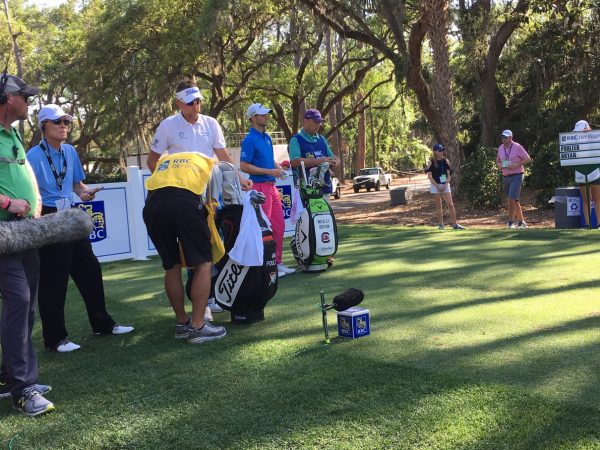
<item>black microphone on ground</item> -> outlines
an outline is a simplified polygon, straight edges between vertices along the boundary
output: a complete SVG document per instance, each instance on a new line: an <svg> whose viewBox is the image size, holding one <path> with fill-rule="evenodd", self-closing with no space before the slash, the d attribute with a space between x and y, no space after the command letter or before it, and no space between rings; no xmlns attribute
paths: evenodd
<svg viewBox="0 0 600 450"><path fill-rule="evenodd" d="M353 288L351 288L346 291L342 293L335 296L332 302L332 307L337 311L344 311L361 303L364 298L364 293L360 290Z"/></svg>

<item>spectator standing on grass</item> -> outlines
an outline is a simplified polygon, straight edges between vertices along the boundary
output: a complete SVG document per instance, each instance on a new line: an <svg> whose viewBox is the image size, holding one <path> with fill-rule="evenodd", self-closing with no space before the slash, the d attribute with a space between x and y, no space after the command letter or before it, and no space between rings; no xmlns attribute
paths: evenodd
<svg viewBox="0 0 600 450"><path fill-rule="evenodd" d="M283 208L279 192L275 185L276 179L283 179L286 175L285 170L275 162L274 153L271 137L265 132L271 110L258 102L249 106L246 115L251 125L249 131L241 145L240 168L243 172L248 173L253 183L253 189L264 194L267 199L261 207L271 223L274 240L276 244L276 259L279 278L296 271L287 267L282 263L282 250L285 225L284 220Z"/></svg>
<svg viewBox="0 0 600 450"><path fill-rule="evenodd" d="M38 363L31 336L34 324L38 293L39 261L37 248L17 253L0 256L0 297L3 304L0 319L0 345L2 352L0 367L0 398L12 398L14 408L28 416L35 416L55 410L54 404L43 397L51 390L50 386L36 384L38 380ZM38 94L38 88L26 84L22 79L4 73L0 79L0 223L32 217L38 208L38 190L35 178L27 163L25 151L21 137L12 125L14 121L27 119L29 97Z"/></svg>
<svg viewBox="0 0 600 450"><path fill-rule="evenodd" d="M116 324L106 309L106 305L101 266L93 251L89 238L78 241L48 245L39 249L40 263L39 298L39 307L44 342L46 349L63 353L78 350L81 346L69 340L65 322L65 304L69 279L72 278L80 293L85 305L90 325L95 335L117 335L131 333L135 328ZM43 137L40 143L29 150L27 157L37 178L42 199L42 215L48 214L73 207L75 200L74 193L83 201L92 201L99 189L91 189L83 183L85 176L77 153L74 147L65 143L73 119L71 115L65 113L59 105L50 104L41 108L38 114L38 123Z"/></svg>
<svg viewBox="0 0 600 450"><path fill-rule="evenodd" d="M600 228L600 170L596 169L588 175L588 182L591 198L595 205L595 213L597 221L597 228ZM585 175L575 170L575 181L577 184L581 193L585 223L584 227L587 228L590 223L590 219L588 209L588 200L587 191L585 183ZM588 122L584 120L579 120L574 127L573 132L581 132L592 131L592 130Z"/></svg>
<svg viewBox="0 0 600 450"><path fill-rule="evenodd" d="M507 198L508 228L528 228L524 219L520 202L520 197L524 176L524 166L532 160L521 144L513 141L513 133L509 129L502 131L501 136L502 144L498 147L496 160L497 166L502 172L504 194Z"/></svg>
<svg viewBox="0 0 600 450"><path fill-rule="evenodd" d="M453 230L461 230L465 228L457 223L456 213L453 203L450 184L452 171L449 162L444 155L445 147L440 144L434 144L432 150L432 156L429 161L425 171L431 184L430 191L434 196L439 225L438 227L441 231L445 229L443 207L442 200L444 200L449 211Z"/></svg>
<svg viewBox="0 0 600 450"><path fill-rule="evenodd" d="M199 343L224 337L227 333L224 327L210 325L207 321L213 319L208 304L211 282L212 260L211 235L208 222L209 206L204 206L203 197L215 159L234 163L226 150L223 132L215 118L200 114L203 97L195 82L185 79L176 86L175 100L179 113L164 119L158 127L147 160L148 167L153 173L146 183L150 191L143 211L144 221L163 263L165 291L176 317L176 327L175 338L186 339L192 343ZM191 268L190 299L192 303L192 316L188 316L185 309L180 248L185 260L186 266ZM253 182L240 177L240 182L243 190L248 190Z"/></svg>
<svg viewBox="0 0 600 450"><path fill-rule="evenodd" d="M307 109L304 115L303 127L299 132L290 139L289 148L290 162L293 169L302 176L300 172L301 168L301 163L304 162L307 177L308 179L310 169L318 166L322 163L329 163L331 167L335 166L339 163L339 159L333 153L326 138L318 133L324 121L319 110L314 109ZM329 171L325 175L326 186L322 188L323 198L329 203L332 189Z"/></svg>

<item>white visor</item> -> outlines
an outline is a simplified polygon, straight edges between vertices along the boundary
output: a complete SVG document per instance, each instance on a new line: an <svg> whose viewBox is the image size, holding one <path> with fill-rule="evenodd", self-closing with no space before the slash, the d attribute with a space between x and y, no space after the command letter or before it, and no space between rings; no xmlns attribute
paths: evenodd
<svg viewBox="0 0 600 450"><path fill-rule="evenodd" d="M191 102L196 99L200 99L200 101L204 101L204 97L202 96L198 87L191 87L186 89L185 89L176 93L176 98L186 104Z"/></svg>

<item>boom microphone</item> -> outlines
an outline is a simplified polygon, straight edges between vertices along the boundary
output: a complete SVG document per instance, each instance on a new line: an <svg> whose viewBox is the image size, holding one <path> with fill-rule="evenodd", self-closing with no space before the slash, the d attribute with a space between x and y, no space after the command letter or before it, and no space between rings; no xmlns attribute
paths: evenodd
<svg viewBox="0 0 600 450"><path fill-rule="evenodd" d="M13 221L0 221L0 255L12 254L53 244L71 242L87 238L94 227L92 220L89 214L79 208L74 208L48 214L38 218L30 218Z"/></svg>

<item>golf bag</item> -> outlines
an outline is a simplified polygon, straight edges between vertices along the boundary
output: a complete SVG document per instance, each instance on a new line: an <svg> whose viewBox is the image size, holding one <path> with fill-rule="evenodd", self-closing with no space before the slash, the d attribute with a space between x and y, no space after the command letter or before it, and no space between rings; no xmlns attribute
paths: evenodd
<svg viewBox="0 0 600 450"><path fill-rule="evenodd" d="M314 272L323 271L330 267L333 255L337 252L337 228L335 218L331 206L323 199L322 188L324 181L324 174L329 171L329 166L326 162L311 170L308 181L303 166L298 190L302 207L302 211L296 221L295 233L290 245L294 256L300 267L305 272Z"/></svg>
<svg viewBox="0 0 600 450"><path fill-rule="evenodd" d="M232 321L237 321L241 323L262 320L264 316L264 308L267 302L275 295L278 285L277 267L275 254L276 247L272 232L269 226L263 218L260 206L265 200L264 195L255 191L248 193L249 198L242 203L242 195L237 173L231 164L220 162L219 167L222 174L222 200L224 205L217 215L216 224L223 238L226 254L214 267L212 288L215 300L223 308L231 311ZM229 254L240 234L240 228L244 208L251 208L256 217L260 229L262 244L262 265L258 266L242 265L230 258Z"/></svg>
<svg viewBox="0 0 600 450"><path fill-rule="evenodd" d="M233 247L239 235L243 209L242 205L225 205L217 217L217 226L223 235L226 254L215 266L217 274L213 278L214 299L223 308L231 311L232 320L244 318L248 320L260 320L264 318L264 308L267 302L275 295L278 286L277 267L275 256L275 244L271 230L262 217L259 204L254 204L254 209L261 231L263 246L263 266L252 266L242 265L230 258L229 253Z"/></svg>

